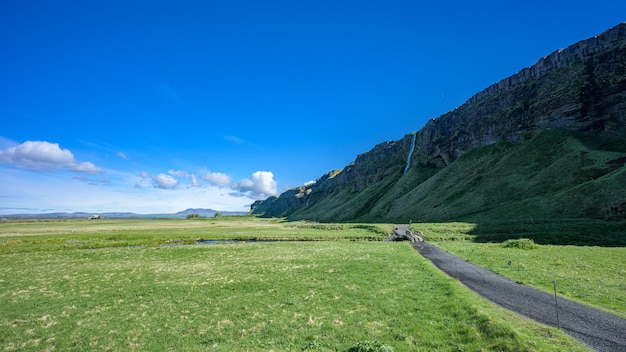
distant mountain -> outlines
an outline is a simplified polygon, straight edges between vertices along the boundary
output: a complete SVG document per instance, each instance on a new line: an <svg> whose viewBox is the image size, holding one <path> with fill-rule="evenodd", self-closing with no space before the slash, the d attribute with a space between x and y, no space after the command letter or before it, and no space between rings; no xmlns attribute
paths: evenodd
<svg viewBox="0 0 626 352"><path fill-rule="evenodd" d="M252 212L261 216L324 221L381 221L388 222L516 219L569 218L626 219L626 22L603 33L541 58L536 64L479 92L458 108L428 122L422 129L399 140L381 143L368 152L358 155L354 161L341 170L332 171L322 176L313 184L289 190L278 196L255 202L251 208Z"/></svg>
<svg viewBox="0 0 626 352"><path fill-rule="evenodd" d="M186 218L188 214L197 214L201 217L213 217L218 212L225 216L239 216L248 214L245 212L216 211L212 209L191 208L175 213L141 214L129 212L109 212L99 213L77 212L69 213L61 212L38 214L20 214L2 215L0 217L8 219L68 219L89 218L95 215L99 215L103 218L115 219L132 218Z"/></svg>

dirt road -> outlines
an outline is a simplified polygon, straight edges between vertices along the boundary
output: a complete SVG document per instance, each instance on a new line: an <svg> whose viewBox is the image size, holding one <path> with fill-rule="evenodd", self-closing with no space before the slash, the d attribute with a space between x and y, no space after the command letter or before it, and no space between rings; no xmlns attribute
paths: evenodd
<svg viewBox="0 0 626 352"><path fill-rule="evenodd" d="M467 262L428 243L423 242L412 244L416 250L444 272L457 279L466 286L488 299L504 307L541 323L557 327L557 309L558 305L558 324L562 330L598 351L626 351L626 320L593 308L559 297L556 305L554 294L547 293L512 281L483 268Z"/></svg>

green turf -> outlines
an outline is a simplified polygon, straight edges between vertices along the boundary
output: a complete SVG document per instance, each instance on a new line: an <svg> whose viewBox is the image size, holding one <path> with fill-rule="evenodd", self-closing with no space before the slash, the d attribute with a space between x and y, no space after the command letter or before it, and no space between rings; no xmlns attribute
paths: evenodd
<svg viewBox="0 0 626 352"><path fill-rule="evenodd" d="M88 222L0 223L1 254L0 259L0 350L39 351L43 350L252 351L341 351L368 344L390 347L395 351L578 351L585 348L558 330L536 324L485 301L439 271L406 244L361 240L390 225L369 226L338 224L286 223L271 220L240 219L236 220L145 220ZM214 245L187 245L192 238L223 238L226 233L268 238L274 232L277 238L309 238L317 241L223 243ZM128 243L145 247L117 247L128 236ZM84 248L82 241L93 241L96 245Z"/></svg>
<svg viewBox="0 0 626 352"><path fill-rule="evenodd" d="M466 223L428 224L415 224L414 227L423 230L426 240L433 241L438 246L467 260L514 280L549 292L553 292L553 281L556 281L559 295L595 306L626 318L626 247L602 247L594 244L616 243L618 238L623 238L623 232L618 231L622 223L606 224L600 222L579 220L564 222L546 222L534 224L513 222L509 223L503 222L481 225ZM559 237L583 244L578 246L543 244L559 238Z"/></svg>

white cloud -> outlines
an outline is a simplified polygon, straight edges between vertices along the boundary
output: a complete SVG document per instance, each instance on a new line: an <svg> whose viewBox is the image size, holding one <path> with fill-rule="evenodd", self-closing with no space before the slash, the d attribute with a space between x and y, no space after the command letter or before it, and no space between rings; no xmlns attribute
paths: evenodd
<svg viewBox="0 0 626 352"><path fill-rule="evenodd" d="M277 182L273 178L273 173L269 171L257 171L249 178L241 180L234 188L238 191L247 194L249 198L256 199L262 199L279 194L278 193L277 188Z"/></svg>
<svg viewBox="0 0 626 352"><path fill-rule="evenodd" d="M306 182L305 181L304 186L307 186L312 185L316 183L316 181L312 180Z"/></svg>
<svg viewBox="0 0 626 352"><path fill-rule="evenodd" d="M0 163L8 164L20 169L39 170L50 170L63 169L88 174L98 174L103 173L103 170L97 167L91 162L80 162L76 161L72 152L66 149L61 149L57 143L50 143L46 141L27 141L19 145L0 150Z"/></svg>
<svg viewBox="0 0 626 352"><path fill-rule="evenodd" d="M127 160L128 158L126 154L122 152L117 152L116 155L121 158Z"/></svg>
<svg viewBox="0 0 626 352"><path fill-rule="evenodd" d="M170 169L168 172L168 174L175 176L183 177L185 178L189 178L189 173L183 170L174 170Z"/></svg>
<svg viewBox="0 0 626 352"><path fill-rule="evenodd" d="M165 189L172 189L178 186L179 182L173 177L165 174L160 173L162 174L154 175L152 177L153 184L156 188Z"/></svg>
<svg viewBox="0 0 626 352"><path fill-rule="evenodd" d="M273 178L274 176L272 172L268 171L257 171L250 176L250 178L245 178L238 182L234 182L230 176L224 173L216 172L207 173L201 177L212 186L224 188L229 188L233 190L229 195L235 197L247 197L253 199L263 199L278 194L277 187L277 183Z"/></svg>
<svg viewBox="0 0 626 352"><path fill-rule="evenodd" d="M208 182L210 184L214 186L221 187L231 187L233 183L232 178L226 174L217 172L211 172L213 173L208 173L202 176L202 178Z"/></svg>
<svg viewBox="0 0 626 352"><path fill-rule="evenodd" d="M170 169L168 172L169 175L175 176L187 179L190 181L192 187L200 187L200 184L197 177L194 173L190 173L186 171L182 170L176 170Z"/></svg>
<svg viewBox="0 0 626 352"><path fill-rule="evenodd" d="M230 196L242 197L243 196L253 199L263 199L278 194L277 187L277 183L273 178L273 173L269 171L258 171L253 173L250 178L245 178L238 182L233 182L232 178L226 174L217 172L208 173L202 176L203 179L207 181L211 185L224 188L227 187L237 192L229 193Z"/></svg>
<svg viewBox="0 0 626 352"><path fill-rule="evenodd" d="M151 185L152 177L141 181L141 176L132 173L106 172L113 176L107 185L90 183L83 179L68 178L54 173L34 173L18 169L0 168L0 203L0 214L53 212L60 211L81 211L98 213L109 212L164 213L174 213L189 208L208 208L224 211L248 211L251 201L248 197L239 198L228 195L223 189L213 186L166 189L156 188ZM145 187L132 188L138 177L140 182L145 182Z"/></svg>
<svg viewBox="0 0 626 352"><path fill-rule="evenodd" d="M192 187L200 187L199 181L198 180L195 174L192 174L190 175Z"/></svg>
<svg viewBox="0 0 626 352"><path fill-rule="evenodd" d="M259 171L238 182L233 182L229 175L221 173L210 173L208 178L228 185L224 187L206 184L197 175L189 172L190 186L180 187L186 181L166 173L152 174L147 172L135 173L107 170L107 178L82 175L70 178L58 173L34 173L22 169L0 168L0 210L0 214L8 214L16 212L82 211L99 213L111 211L145 213L172 213L188 208L210 208L222 211L248 211L252 199L263 199L268 196L277 194L276 189L277 184L272 173L267 171Z"/></svg>
<svg viewBox="0 0 626 352"><path fill-rule="evenodd" d="M149 180L154 188L161 189L173 189L177 187L179 183L175 178L169 175L161 173L159 174L150 174L146 172L141 172L140 177L144 180ZM144 185L140 183L136 183L134 188L143 188Z"/></svg>

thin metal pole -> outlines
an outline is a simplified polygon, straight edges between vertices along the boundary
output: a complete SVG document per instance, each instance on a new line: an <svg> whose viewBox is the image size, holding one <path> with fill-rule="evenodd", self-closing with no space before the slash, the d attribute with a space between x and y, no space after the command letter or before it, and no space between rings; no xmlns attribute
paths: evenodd
<svg viewBox="0 0 626 352"><path fill-rule="evenodd" d="M555 303L557 322L557 326L559 330L560 328L560 324L559 315L558 304L556 286L556 282L557 281L553 280L554 294L555 299Z"/></svg>

